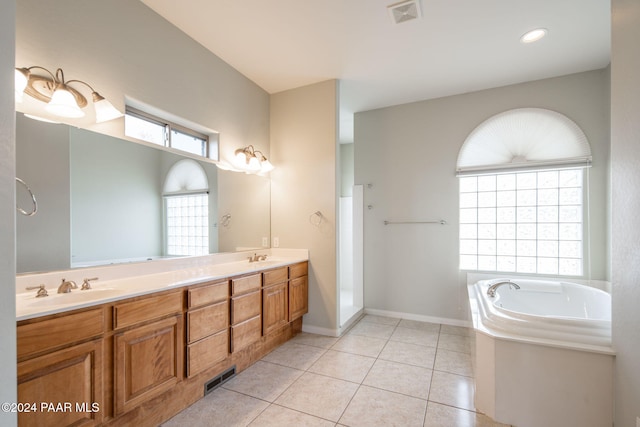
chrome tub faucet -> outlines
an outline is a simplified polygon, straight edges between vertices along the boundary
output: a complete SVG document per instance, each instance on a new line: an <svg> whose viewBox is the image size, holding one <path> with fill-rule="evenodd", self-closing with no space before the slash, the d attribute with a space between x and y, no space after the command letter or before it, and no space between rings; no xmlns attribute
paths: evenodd
<svg viewBox="0 0 640 427"><path fill-rule="evenodd" d="M520 286L515 283L510 281L511 280L508 280L504 281L500 281L490 286L487 291L487 295L492 298L495 297L496 291L500 286L505 285L509 285L510 288L516 289L520 289Z"/></svg>

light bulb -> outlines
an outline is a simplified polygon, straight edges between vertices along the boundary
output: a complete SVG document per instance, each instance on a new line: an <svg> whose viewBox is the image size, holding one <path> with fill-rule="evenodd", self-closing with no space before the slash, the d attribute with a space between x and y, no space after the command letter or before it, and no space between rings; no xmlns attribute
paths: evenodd
<svg viewBox="0 0 640 427"><path fill-rule="evenodd" d="M245 170L247 167L247 157L245 153L242 149L238 149L235 153L234 162L235 167L240 168L238 169Z"/></svg>
<svg viewBox="0 0 640 427"><path fill-rule="evenodd" d="M275 168L274 167L266 158L261 162L261 172L266 173L271 171Z"/></svg>
<svg viewBox="0 0 640 427"><path fill-rule="evenodd" d="M544 37L547 33L547 30L543 28L539 28L528 32L521 36L520 41L523 43L532 43L539 40Z"/></svg>
<svg viewBox="0 0 640 427"><path fill-rule="evenodd" d="M249 170L254 171L258 171L261 169L260 162L257 157L253 156L249 159L249 161L247 167Z"/></svg>
<svg viewBox="0 0 640 427"><path fill-rule="evenodd" d="M45 108L49 112L58 116L72 118L79 118L84 117L85 113L79 108L72 93L67 90L63 87L58 87L53 94L50 101Z"/></svg>
<svg viewBox="0 0 640 427"><path fill-rule="evenodd" d="M15 68L15 98L16 102L22 102L23 98L24 91L28 83L29 74L30 74L29 70L22 68Z"/></svg>
<svg viewBox="0 0 640 427"><path fill-rule="evenodd" d="M96 92L93 92L92 94L96 116L96 123L100 123L112 120L123 116L123 114L118 110L107 100Z"/></svg>

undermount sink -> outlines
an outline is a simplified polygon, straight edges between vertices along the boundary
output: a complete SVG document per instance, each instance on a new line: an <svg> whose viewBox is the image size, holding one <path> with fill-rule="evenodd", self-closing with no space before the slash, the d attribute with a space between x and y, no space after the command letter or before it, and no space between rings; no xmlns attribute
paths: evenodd
<svg viewBox="0 0 640 427"><path fill-rule="evenodd" d="M71 304L78 304L91 301L115 297L125 293L125 289L107 288L95 288L88 290L77 290L64 294L50 294L49 296L43 297L35 298L27 303L28 306L51 306Z"/></svg>
<svg viewBox="0 0 640 427"><path fill-rule="evenodd" d="M274 265L280 264L283 262L280 260L260 260L262 261L249 262L248 266L255 268L259 268L257 269L268 267Z"/></svg>

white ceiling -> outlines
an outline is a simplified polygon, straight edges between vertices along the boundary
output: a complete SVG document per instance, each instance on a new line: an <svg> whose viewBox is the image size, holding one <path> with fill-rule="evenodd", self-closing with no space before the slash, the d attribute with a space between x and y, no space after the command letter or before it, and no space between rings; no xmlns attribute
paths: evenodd
<svg viewBox="0 0 640 427"><path fill-rule="evenodd" d="M268 92L274 93L330 79L341 79L341 113L346 117L355 112L512 84L607 67L610 56L610 0L418 0L422 11L422 18L397 24L391 19L387 6L400 0L141 0L147 5ZM519 36L539 26L548 29L548 36L538 42L526 45L519 42Z"/></svg>

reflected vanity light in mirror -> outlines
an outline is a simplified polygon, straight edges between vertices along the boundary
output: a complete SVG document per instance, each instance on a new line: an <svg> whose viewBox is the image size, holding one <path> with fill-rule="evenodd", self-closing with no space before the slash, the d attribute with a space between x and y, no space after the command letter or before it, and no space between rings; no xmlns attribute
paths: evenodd
<svg viewBox="0 0 640 427"><path fill-rule="evenodd" d="M45 110L55 116L69 118L78 118L85 117L85 112L81 109L88 105L87 98L70 84L80 84L89 88L91 92L93 107L94 105L96 123L106 122L123 116L111 103L98 93L86 82L79 80L73 80L65 81L63 69L57 68L55 75L45 68L38 66L15 69L15 95L17 103L22 103L24 92L33 98L46 103ZM48 76L41 76L31 73L35 69L45 71Z"/></svg>

